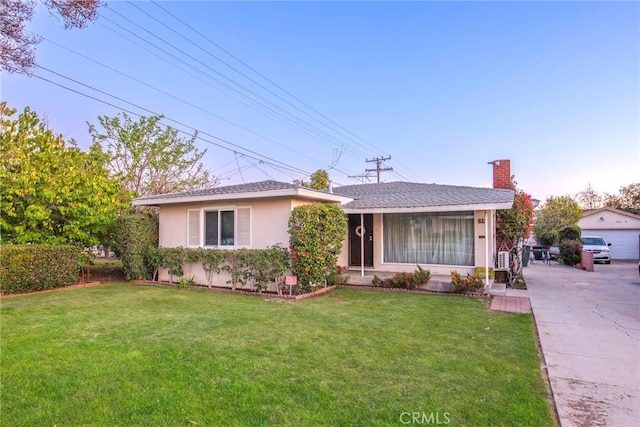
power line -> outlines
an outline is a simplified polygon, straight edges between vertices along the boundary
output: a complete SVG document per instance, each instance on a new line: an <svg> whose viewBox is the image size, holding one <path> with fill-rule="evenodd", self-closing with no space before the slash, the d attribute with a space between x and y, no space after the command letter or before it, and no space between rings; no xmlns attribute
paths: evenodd
<svg viewBox="0 0 640 427"><path fill-rule="evenodd" d="M44 38L47 42L59 47L109 70L114 72L171 98L181 102L196 109L254 135L271 142L281 147L291 151L310 160L317 161L317 159L300 152L286 145L266 136L256 132L230 120L224 118L191 102L170 93L130 75L123 72L74 50L59 44L49 39ZM329 167L332 169L347 176L348 174L332 166Z"/></svg>
<svg viewBox="0 0 640 427"><path fill-rule="evenodd" d="M265 162L276 168L288 170L306 176L310 176L309 172L248 149L224 139L200 130L168 117L164 116L166 120L176 123L196 133L201 133L224 143L253 154L253 155L242 153L246 156L256 160L267 159ZM75 93L94 100L122 111L141 117L143 115L104 100L69 87L33 73L34 77ZM111 97L154 115L160 116L160 114L131 102L110 94L66 76L38 65L37 67L103 94ZM238 151L197 135L196 138L213 145L235 153ZM190 136L190 133L178 128L174 128L179 132Z"/></svg>
<svg viewBox="0 0 640 427"><path fill-rule="evenodd" d="M143 31L147 33L153 37L170 46L175 50L208 69L228 81L241 88L255 97L262 101L260 103L264 108L268 108L285 119L291 121L299 126L301 126L298 122L304 123L306 127L319 135L324 135L327 141L335 145L341 144L338 139L314 125L277 105L250 89L221 73L183 50L128 18L107 5L109 10ZM236 89L210 76L209 77L231 90L243 96L248 97ZM274 108L285 113L283 114L274 110ZM271 106L271 107L266 106L263 102ZM339 142L330 141L332 139ZM109 21L113 23L110 19ZM292 117L287 117L287 115Z"/></svg>
<svg viewBox="0 0 640 427"><path fill-rule="evenodd" d="M374 169L365 169L365 172L376 172L377 179L377 183L381 182L380 178L381 174L381 172L387 171L391 171L394 169L390 167L383 168L382 165L383 162L391 159L391 155L387 157L378 157L371 159L367 159L366 161L367 163L374 162L376 163L376 168Z"/></svg>
<svg viewBox="0 0 640 427"><path fill-rule="evenodd" d="M363 142L376 151L383 151L376 146L357 135L348 129L325 115L316 109L266 76L227 50L219 44L212 40L201 32L163 7L155 1L151 0L153 4L198 35L247 68L263 79L318 115ZM246 77L244 73L239 72L236 68L231 66L217 57L213 56L217 59L242 75ZM395 173L404 179L408 179L405 176L395 171ZM409 172L404 166L400 165ZM205 50L207 53L211 54ZM349 139L353 141L350 137Z"/></svg>

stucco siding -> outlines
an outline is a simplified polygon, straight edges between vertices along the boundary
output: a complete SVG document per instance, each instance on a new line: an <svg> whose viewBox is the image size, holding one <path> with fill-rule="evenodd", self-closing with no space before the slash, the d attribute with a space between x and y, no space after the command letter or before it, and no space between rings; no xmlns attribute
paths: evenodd
<svg viewBox="0 0 640 427"><path fill-rule="evenodd" d="M187 246L187 216L189 210L208 210L246 208L251 208L250 221L250 237L251 243L249 247L257 249L269 247L275 244L288 245L288 222L292 208L291 199L246 200L239 200L234 203L194 203L169 206L164 206L160 209L159 222L159 245L163 247L170 247Z"/></svg>
<svg viewBox="0 0 640 427"><path fill-rule="evenodd" d="M579 220L578 224L582 229L595 230L599 229L614 230L630 229L635 230L640 230L640 220L632 217L612 212L603 211L602 212L587 216Z"/></svg>

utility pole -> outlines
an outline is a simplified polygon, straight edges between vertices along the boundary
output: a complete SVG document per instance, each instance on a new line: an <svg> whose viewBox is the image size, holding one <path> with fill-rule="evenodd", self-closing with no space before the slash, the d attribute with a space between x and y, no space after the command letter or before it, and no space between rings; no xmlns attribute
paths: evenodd
<svg viewBox="0 0 640 427"><path fill-rule="evenodd" d="M376 172L377 176L377 183L380 183L380 178L381 172L388 171L392 171L393 169L392 167L388 167L384 168L381 167L383 162L391 159L391 155L387 157L378 157L371 159L366 159L367 164L368 163L375 162L376 164L376 168L374 169L365 169L365 172Z"/></svg>

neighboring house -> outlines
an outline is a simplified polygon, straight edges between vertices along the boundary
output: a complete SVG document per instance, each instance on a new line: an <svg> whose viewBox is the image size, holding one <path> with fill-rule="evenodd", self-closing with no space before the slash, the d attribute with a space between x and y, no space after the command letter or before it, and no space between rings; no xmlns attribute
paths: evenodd
<svg viewBox="0 0 640 427"><path fill-rule="evenodd" d="M316 202L338 204L346 213L349 225L338 264L362 271L366 269L389 272L412 271L418 264L436 274L449 275L451 270L473 274L475 267L494 266L496 253L495 240L495 210L512 208L513 190L497 188L486 188L403 182L341 186L328 191L319 191L287 183L270 180L181 193L142 197L133 201L134 206L159 206L159 245L163 247L196 247L229 249L244 248L264 248L277 244L289 246L288 221L292 211L297 206ZM494 187L498 176L498 184L505 186L510 184L509 161L494 166ZM198 283L206 283L204 272L198 268L186 274L193 275ZM165 281L169 276L161 270L160 279Z"/></svg>
<svg viewBox="0 0 640 427"><path fill-rule="evenodd" d="M584 236L601 236L609 243L611 243L611 257L615 260L636 260L640 259L640 216L613 208L607 207L583 211L583 216L578 223Z"/></svg>

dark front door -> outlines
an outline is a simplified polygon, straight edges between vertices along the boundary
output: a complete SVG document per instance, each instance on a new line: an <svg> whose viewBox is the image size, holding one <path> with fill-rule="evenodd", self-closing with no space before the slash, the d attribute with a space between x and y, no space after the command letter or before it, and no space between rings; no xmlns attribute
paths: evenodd
<svg viewBox="0 0 640 427"><path fill-rule="evenodd" d="M363 214L361 223L361 214L348 214L349 230L349 266L362 266L361 238L364 237L364 267L373 267L373 214Z"/></svg>

